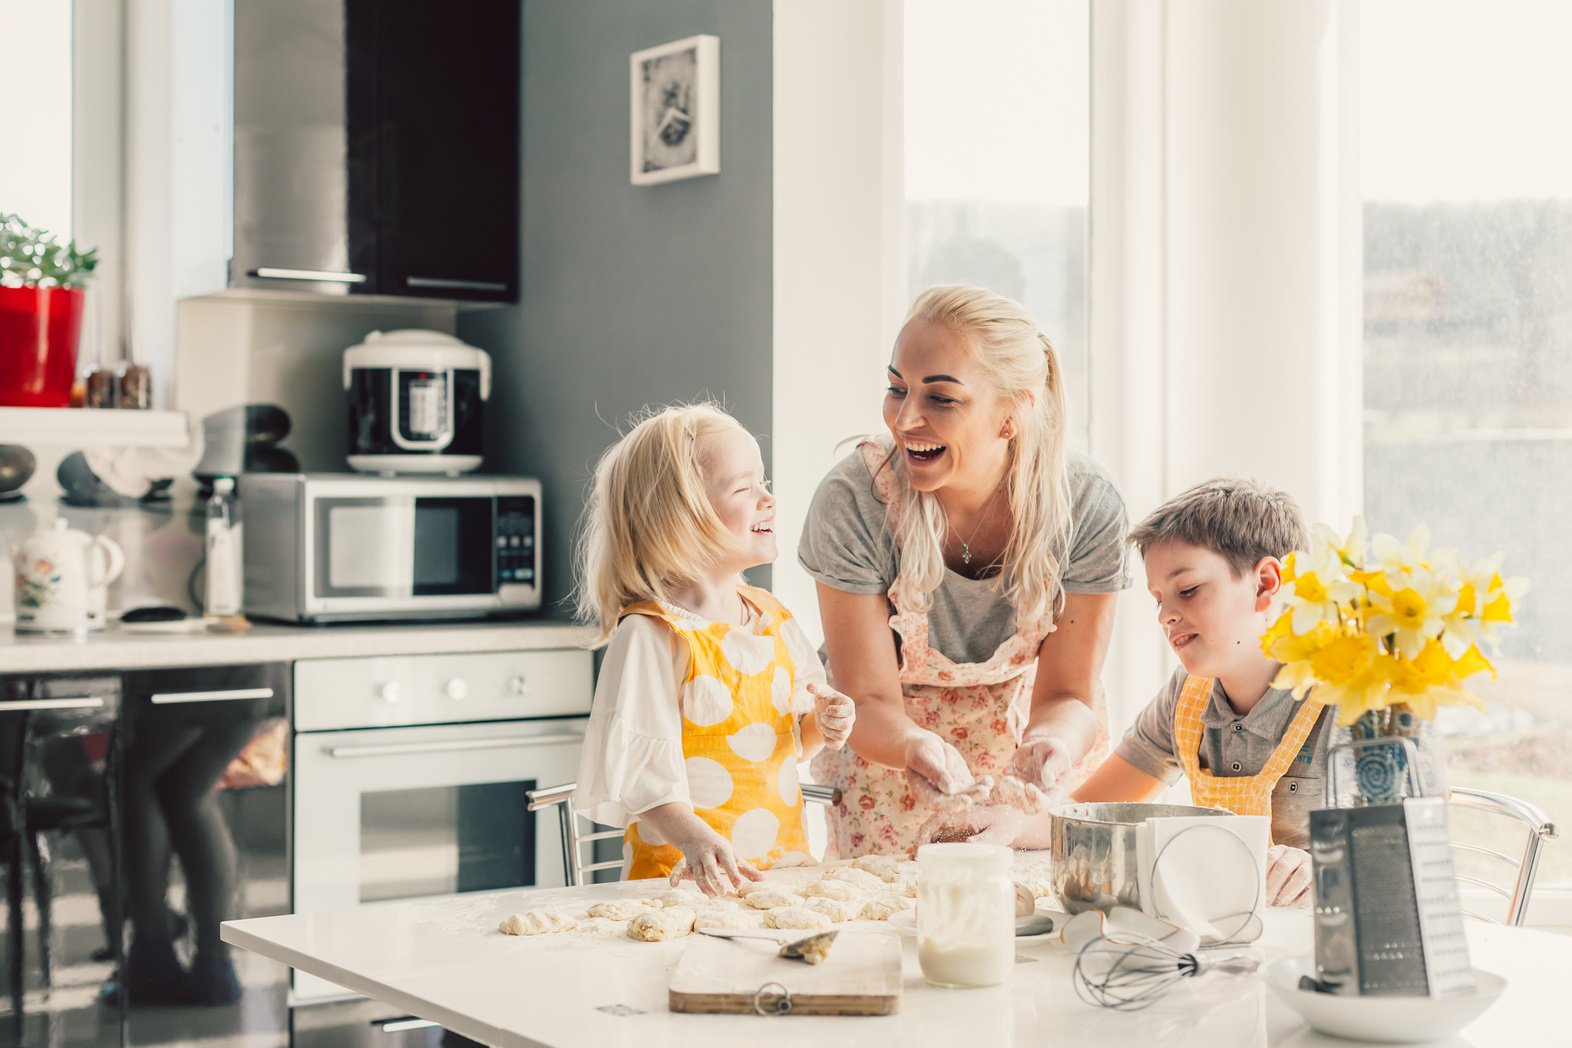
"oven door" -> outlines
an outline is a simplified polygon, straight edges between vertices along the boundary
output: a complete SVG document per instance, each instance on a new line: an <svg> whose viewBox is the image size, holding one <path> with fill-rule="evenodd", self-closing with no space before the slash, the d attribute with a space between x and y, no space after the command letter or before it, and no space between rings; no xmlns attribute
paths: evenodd
<svg viewBox="0 0 1572 1048"><path fill-rule="evenodd" d="M466 495L432 496L392 494L377 496L318 496L311 502L306 555L310 570L310 600L348 607L358 602L397 609L425 600L438 607L445 603L439 598L490 597L495 593L495 505L493 497Z"/></svg>
<svg viewBox="0 0 1572 1048"><path fill-rule="evenodd" d="M554 811L528 813L525 791L574 780L586 721L580 718L306 733L295 736L293 894L295 913L350 907L366 902L564 883L562 845ZM299 1003L348 993L331 983L296 972L294 998Z"/></svg>

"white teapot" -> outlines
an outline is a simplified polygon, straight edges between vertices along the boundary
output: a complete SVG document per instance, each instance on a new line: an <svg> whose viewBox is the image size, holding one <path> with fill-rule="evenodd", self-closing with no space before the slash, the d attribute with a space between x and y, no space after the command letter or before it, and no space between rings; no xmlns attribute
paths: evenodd
<svg viewBox="0 0 1572 1048"><path fill-rule="evenodd" d="M102 588L119 576L124 566L124 553L112 539L72 529L64 518L57 518L51 527L36 532L17 546L12 554L15 570L15 628L19 631L56 631L79 632L103 627L102 616L93 614L95 592L102 592Z"/></svg>

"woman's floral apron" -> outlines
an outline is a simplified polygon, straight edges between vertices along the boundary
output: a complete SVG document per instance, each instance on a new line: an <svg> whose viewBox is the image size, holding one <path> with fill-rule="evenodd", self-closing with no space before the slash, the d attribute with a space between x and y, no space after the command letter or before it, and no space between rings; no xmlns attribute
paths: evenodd
<svg viewBox="0 0 1572 1048"><path fill-rule="evenodd" d="M929 646L927 613L911 610L918 602L899 572L887 595L894 610L889 622L900 639L900 678L907 716L957 748L975 776L1005 774L1028 721L1038 650L1044 637L1054 629L1051 611L1035 623L1021 623L985 663L955 663ZM814 781L842 789L841 802L830 809L828 858L848 858L867 854L909 852L916 844L919 827L934 813L919 804L908 783L905 771L868 762L848 748L839 751L823 750L811 763ZM889 451L872 440L858 445L887 512L891 534L898 532L899 490L891 470L882 469ZM1107 756L1109 745L1104 698L1099 686L1092 706L1099 726L1093 748L1074 765L1069 778L1076 785Z"/></svg>

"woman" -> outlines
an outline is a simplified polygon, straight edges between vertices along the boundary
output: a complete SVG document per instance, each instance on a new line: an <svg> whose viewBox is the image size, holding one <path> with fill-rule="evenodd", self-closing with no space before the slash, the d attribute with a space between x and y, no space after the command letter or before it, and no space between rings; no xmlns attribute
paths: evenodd
<svg viewBox="0 0 1572 1048"><path fill-rule="evenodd" d="M817 583L831 679L858 704L847 751L821 754L813 763L815 779L844 791L831 820L831 853L841 857L909 849L938 795L975 791L975 776L1011 774L1057 794L1072 788L1106 751L1107 733L1097 682L1110 635L1118 591L1129 584L1124 561L1125 509L1112 483L1089 458L1067 452L1063 377L1053 348L1020 304L983 289L957 285L931 288L919 296L894 346L884 409L890 440L866 440L824 478L810 508L798 558Z"/></svg>

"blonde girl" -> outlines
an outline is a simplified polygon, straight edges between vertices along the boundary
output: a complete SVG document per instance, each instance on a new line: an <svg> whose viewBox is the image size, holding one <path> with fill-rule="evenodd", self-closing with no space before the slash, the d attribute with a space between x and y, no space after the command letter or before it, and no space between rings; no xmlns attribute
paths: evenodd
<svg viewBox="0 0 1572 1048"><path fill-rule="evenodd" d="M599 627L596 645L606 644L578 777L581 811L599 823L624 827L624 877L691 876L707 895L717 895L760 877L760 869L808 860L796 763L824 745L839 747L851 732L854 704L828 687L818 658L796 620L768 592L742 584L741 571L776 560L775 498L768 490L759 445L735 419L710 404L668 407L640 422L599 460L580 545L577 602L580 618Z"/></svg>

